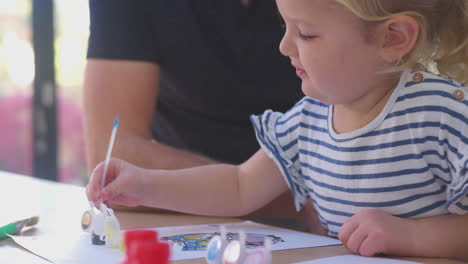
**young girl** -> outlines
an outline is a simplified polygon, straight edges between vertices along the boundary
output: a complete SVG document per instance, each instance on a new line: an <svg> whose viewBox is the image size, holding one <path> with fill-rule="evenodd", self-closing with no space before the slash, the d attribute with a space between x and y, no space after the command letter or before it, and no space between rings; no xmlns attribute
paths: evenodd
<svg viewBox="0 0 468 264"><path fill-rule="evenodd" d="M307 96L285 114L269 111L251 118L262 149L241 165L215 165L172 171L140 169L120 160L111 160L105 187L101 189L102 164L95 169L87 190L89 199L95 202L99 200L130 206L142 205L205 215L240 216L258 209L289 188L294 196L298 211L309 198L315 206L319 219L330 236L338 237L350 251L366 256L371 256L379 253L404 256L442 257L468 259L468 89L463 86L468 82L468 2L464 0L275 0L286 26L285 34L280 46L281 52L290 59L302 81L302 90Z"/></svg>

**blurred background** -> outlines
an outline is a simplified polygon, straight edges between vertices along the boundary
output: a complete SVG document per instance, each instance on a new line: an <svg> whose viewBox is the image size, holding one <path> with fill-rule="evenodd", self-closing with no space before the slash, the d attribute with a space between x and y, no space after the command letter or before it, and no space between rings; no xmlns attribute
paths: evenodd
<svg viewBox="0 0 468 264"><path fill-rule="evenodd" d="M67 0L0 0L0 170L23 174L78 185L84 185L87 179L82 126L81 91L86 56L87 40L89 32L88 0L75 1Z"/></svg>

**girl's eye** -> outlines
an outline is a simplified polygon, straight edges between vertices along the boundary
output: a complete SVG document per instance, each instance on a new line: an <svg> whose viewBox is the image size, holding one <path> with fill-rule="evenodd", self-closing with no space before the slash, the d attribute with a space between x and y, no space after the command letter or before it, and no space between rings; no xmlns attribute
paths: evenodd
<svg viewBox="0 0 468 264"><path fill-rule="evenodd" d="M318 36L312 35L308 35L301 33L299 33L299 36L301 40L311 40L317 37Z"/></svg>

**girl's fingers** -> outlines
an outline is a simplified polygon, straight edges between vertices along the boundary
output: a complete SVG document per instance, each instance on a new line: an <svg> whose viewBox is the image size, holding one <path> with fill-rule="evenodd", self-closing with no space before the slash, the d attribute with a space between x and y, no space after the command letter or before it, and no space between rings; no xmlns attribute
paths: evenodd
<svg viewBox="0 0 468 264"><path fill-rule="evenodd" d="M347 242L346 247L354 253L359 253L359 250L364 240L367 238L368 234L368 233L363 230L363 228L359 228L359 226L350 236Z"/></svg>
<svg viewBox="0 0 468 264"><path fill-rule="evenodd" d="M89 182L87 188L87 195L89 200L95 202L101 199L101 193L103 188L102 183L102 177L105 177L105 181L104 186L110 183L116 176L118 174L119 160L115 159L110 159L109 166L107 171L107 175L104 176L103 173L105 162L102 162L98 164L91 174Z"/></svg>
<svg viewBox="0 0 468 264"><path fill-rule="evenodd" d="M370 257L374 256L380 253L384 253L383 250L383 245L382 243L383 239L372 239L369 235L362 243L359 249L359 254L363 256Z"/></svg>
<svg viewBox="0 0 468 264"><path fill-rule="evenodd" d="M356 221L352 221L352 219L349 220L343 224L340 230L338 237L343 244L344 245L346 246L351 235L358 227L359 225Z"/></svg>
<svg viewBox="0 0 468 264"><path fill-rule="evenodd" d="M99 163L96 167L91 174L90 179L90 180L87 186L86 191L87 196L89 201L97 202L99 199L101 188L100 184L102 176L103 164L104 163Z"/></svg>
<svg viewBox="0 0 468 264"><path fill-rule="evenodd" d="M117 177L103 188L101 194L102 199L108 201L114 201L112 200L120 195L125 193L126 188L129 184L127 179L125 176L119 175L121 176Z"/></svg>
<svg viewBox="0 0 468 264"><path fill-rule="evenodd" d="M99 164L93 172L90 182L87 188L87 193L89 201L105 201L118 204L130 206L139 205L139 200L132 195L132 186L134 186L136 179L137 170L129 164L121 160L113 158L109 161L109 165L106 176L104 186L101 186L102 182L101 182L103 175L104 163Z"/></svg>

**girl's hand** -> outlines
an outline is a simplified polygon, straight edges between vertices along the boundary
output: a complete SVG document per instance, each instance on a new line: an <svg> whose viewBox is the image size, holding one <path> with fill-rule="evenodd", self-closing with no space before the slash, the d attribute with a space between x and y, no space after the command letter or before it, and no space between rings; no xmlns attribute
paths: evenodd
<svg viewBox="0 0 468 264"><path fill-rule="evenodd" d="M411 251L411 247L414 243L411 225L411 220L402 218L396 217L377 209L367 209L351 217L340 229L339 238L342 242L344 246L354 253L364 256L373 256L378 254L399 255L405 252Z"/></svg>
<svg viewBox="0 0 468 264"><path fill-rule="evenodd" d="M122 160L116 159L112 159L109 161L109 165L103 188L101 185L101 180L103 176L104 162L101 162L94 170L91 175L89 184L86 189L88 199L96 204L100 201L127 206L135 206L142 205L145 200L145 179L146 170L135 166Z"/></svg>

